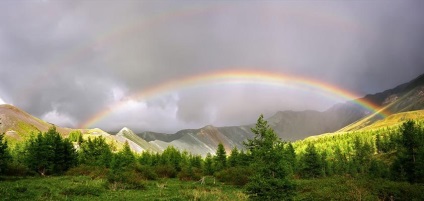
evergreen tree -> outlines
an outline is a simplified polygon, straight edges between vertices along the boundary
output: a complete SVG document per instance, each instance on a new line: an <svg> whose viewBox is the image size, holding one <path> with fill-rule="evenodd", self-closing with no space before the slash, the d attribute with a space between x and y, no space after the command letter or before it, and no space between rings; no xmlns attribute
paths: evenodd
<svg viewBox="0 0 424 201"><path fill-rule="evenodd" d="M400 129L401 133L400 139L398 145L399 149L397 152L397 160L393 164L392 168L396 177L399 178L404 174L406 178L409 182L416 182L422 180L422 179L416 176L422 176L422 168L424 168L422 160L424 156L422 156L424 143L423 141L424 135L423 129L417 126L414 121L410 120L402 125Z"/></svg>
<svg viewBox="0 0 424 201"><path fill-rule="evenodd" d="M167 165L173 168L178 172L182 170L181 169L182 156L181 152L174 147L173 146L169 146L168 148L164 150L160 157L160 161L159 164L163 165Z"/></svg>
<svg viewBox="0 0 424 201"><path fill-rule="evenodd" d="M213 158L211 154L209 153L207 153L207 154L204 161L204 174L207 175L213 175L214 173L213 162Z"/></svg>
<svg viewBox="0 0 424 201"><path fill-rule="evenodd" d="M239 152L237 148L238 147L234 147L231 152L230 156L228 158L228 166L231 167L235 167L240 165L239 160L240 160L239 157Z"/></svg>
<svg viewBox="0 0 424 201"><path fill-rule="evenodd" d="M288 163L290 168L290 172L293 173L297 171L297 165L296 154L293 146L292 143L287 143L284 149L285 158L287 162Z"/></svg>
<svg viewBox="0 0 424 201"><path fill-rule="evenodd" d="M380 134L378 134L377 133L375 142L377 153L383 153L383 144Z"/></svg>
<svg viewBox="0 0 424 201"><path fill-rule="evenodd" d="M128 141L126 141L122 150L117 153L113 155L113 158L111 164L111 168L116 171L117 170L123 170L127 168L131 165L135 164L135 157L129 145Z"/></svg>
<svg viewBox="0 0 424 201"><path fill-rule="evenodd" d="M215 157L214 156L215 171L220 171L226 168L227 166L226 159L227 161L226 153L225 149L222 143L219 143L218 146Z"/></svg>
<svg viewBox="0 0 424 201"><path fill-rule="evenodd" d="M25 149L25 160L28 167L33 170L36 171L42 175L58 173L61 173L65 171L76 164L76 155L74 147L67 140L63 140L59 133L57 132L55 127L51 127L44 135L40 133L36 137L32 137L28 142Z"/></svg>
<svg viewBox="0 0 424 201"><path fill-rule="evenodd" d="M105 138L101 136L94 138L93 140L90 138L82 143L80 148L79 155L80 163L93 166L108 167L110 167L111 160L113 156L110 146L106 143Z"/></svg>
<svg viewBox="0 0 424 201"><path fill-rule="evenodd" d="M306 178L312 178L322 176L323 172L323 166L320 155L316 150L315 146L311 143L309 143L305 151L306 151L301 160L301 175Z"/></svg>
<svg viewBox="0 0 424 201"><path fill-rule="evenodd" d="M268 123L263 119L263 115L260 116L255 127L251 129L255 135L253 139L249 139L244 144L251 153L253 170L255 170L255 174L251 177L250 181L247 185L247 193L251 199L258 200L289 200L293 199L294 193L294 184L287 178L288 174L286 165L288 164L284 162L283 144L282 141L278 138L273 129L269 127Z"/></svg>
<svg viewBox="0 0 424 201"><path fill-rule="evenodd" d="M9 152L8 147L7 141L2 138L4 138L4 134L0 134L0 174L4 174L6 170L11 159L11 156Z"/></svg>

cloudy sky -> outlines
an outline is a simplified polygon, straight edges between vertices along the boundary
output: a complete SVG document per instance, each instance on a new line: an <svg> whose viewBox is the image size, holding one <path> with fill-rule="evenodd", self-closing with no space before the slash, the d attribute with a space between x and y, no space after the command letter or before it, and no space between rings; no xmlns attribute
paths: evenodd
<svg viewBox="0 0 424 201"><path fill-rule="evenodd" d="M210 124L220 126L253 123L261 112L268 116L280 110L298 110L313 109L322 111L337 103L348 99L327 92L313 93L294 84L274 85L265 83L220 81L199 82L185 85L178 81L193 77L229 71L257 71L324 82L360 96L381 91L411 80L424 72L424 1L413 1L194 1L93 0L89 1L35 0L11 1L0 1L0 103L13 104L38 117L58 125L76 127L83 125L116 131L125 126L137 131L147 130L172 133L183 128L197 128ZM170 83L176 83L175 87L159 88ZM104 117L89 121L103 112Z"/></svg>

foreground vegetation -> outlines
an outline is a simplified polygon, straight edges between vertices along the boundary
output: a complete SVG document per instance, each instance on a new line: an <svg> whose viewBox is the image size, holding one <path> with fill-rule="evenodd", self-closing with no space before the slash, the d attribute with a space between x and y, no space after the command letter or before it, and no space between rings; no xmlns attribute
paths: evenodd
<svg viewBox="0 0 424 201"><path fill-rule="evenodd" d="M0 183L0 190L1 200L209 200L213 201L218 200L248 200L248 196L244 192L243 188L218 182L214 183L212 178L208 178L205 184L189 181L181 181L178 179L161 179L154 181L146 181L144 189L126 189L114 190L109 187L106 179L98 178L94 178L87 176L51 176L47 177L11 178L1 178ZM406 182L395 182L379 179L373 179L357 178L341 176L333 176L329 177L316 179L305 179L295 180L297 186L298 192L293 198L293 200L415 200L424 200L424 185L410 184Z"/></svg>
<svg viewBox="0 0 424 201"><path fill-rule="evenodd" d="M306 139L293 144L281 141L261 115L252 131L255 136L245 142L245 152L234 148L228 156L222 144L218 145L217 152L213 155L209 154L204 158L169 147L161 153L145 152L138 154L133 153L127 142L119 152L102 137L91 138L84 140L81 133L75 132L70 134L69 138L63 139L53 126L48 132L34 135L24 144L11 149L0 134L0 175L4 175L0 182L0 192L2 199L13 200L37 199L42 200L83 199L111 200L228 200L333 200L424 200L422 193L424 189L424 127L422 122L406 121L400 127L357 132Z"/></svg>

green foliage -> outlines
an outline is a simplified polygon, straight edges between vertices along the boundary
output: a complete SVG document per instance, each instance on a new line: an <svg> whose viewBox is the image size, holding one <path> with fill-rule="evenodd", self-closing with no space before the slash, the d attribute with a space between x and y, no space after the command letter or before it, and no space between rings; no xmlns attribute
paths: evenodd
<svg viewBox="0 0 424 201"><path fill-rule="evenodd" d="M176 177L178 172L175 167L169 164L164 164L166 165L161 165L155 166L155 170L157 175L161 178L174 178Z"/></svg>
<svg viewBox="0 0 424 201"><path fill-rule="evenodd" d="M251 154L252 160L252 167L255 171L254 175L251 178L249 183L247 184L246 191L250 198L261 200L279 200L284 199L291 200L294 194L295 187L293 183L287 178L289 174L289 166L286 161L284 151L284 145L267 123L263 118L261 114L257 121L256 127L251 129L255 135L253 139L248 139L245 145Z"/></svg>
<svg viewBox="0 0 424 201"><path fill-rule="evenodd" d="M135 157L131 150L129 145L127 141L126 141L122 150L115 154L113 154L113 157L111 163L111 169L114 171L120 171L124 170L131 165L134 165L135 161Z"/></svg>
<svg viewBox="0 0 424 201"><path fill-rule="evenodd" d="M247 196L239 188L219 183L213 184L213 181L208 179L204 185L198 183L181 181L177 179L167 179L156 181L143 181L144 186L143 190L131 188L127 183L116 183L116 185L112 185L104 179L94 179L84 176L55 176L53 177L17 178L0 181L0 190L1 200L21 200L25 201L40 200L100 200L104 201L113 200L201 200L209 201L222 200L235 200L239 201L247 200Z"/></svg>
<svg viewBox="0 0 424 201"><path fill-rule="evenodd" d="M146 183L144 178L142 177L144 176L134 169L129 169L131 170L109 172L108 176L107 177L107 187L111 190L134 189L145 189L146 187Z"/></svg>
<svg viewBox="0 0 424 201"><path fill-rule="evenodd" d="M42 175L63 173L63 172L76 165L77 159L77 155L75 150L71 142L70 143L67 139L63 139L57 131L55 127L51 127L44 135L40 133L35 137L31 138L26 145L25 150L25 161L28 167L32 170L37 172Z"/></svg>
<svg viewBox="0 0 424 201"><path fill-rule="evenodd" d="M75 143L80 144L84 141L83 139L83 135L81 131L79 130L74 130L70 132L69 135L68 139L72 142L77 142Z"/></svg>
<svg viewBox="0 0 424 201"><path fill-rule="evenodd" d="M306 153L302 156L301 161L301 168L300 172L303 177L306 178L313 178L322 176L324 172L323 171L324 166L320 155L316 150L315 146L311 143L307 146L306 151Z"/></svg>
<svg viewBox="0 0 424 201"><path fill-rule="evenodd" d="M205 175L213 175L214 173L213 163L213 159L210 153L208 153L205 158L204 161L204 166L203 170Z"/></svg>
<svg viewBox="0 0 424 201"><path fill-rule="evenodd" d="M263 179L260 175L256 175L250 179L254 182L249 182L246 189L250 199L253 200L292 200L295 195L295 185L290 181L286 179L273 178Z"/></svg>
<svg viewBox="0 0 424 201"><path fill-rule="evenodd" d="M249 167L245 167L237 166L235 167L231 167L216 173L215 174L216 178L220 181L225 183L239 186L243 186L247 184L249 182L249 178L253 175L254 171L254 170Z"/></svg>
<svg viewBox="0 0 424 201"><path fill-rule="evenodd" d="M94 138L93 140L90 138L82 143L79 152L79 160L81 164L84 164L94 166L110 167L110 164L113 156L112 154L111 147L106 143L105 139L101 136Z"/></svg>
<svg viewBox="0 0 424 201"><path fill-rule="evenodd" d="M179 171L181 170L181 166L182 156L181 152L172 146L167 147L160 156L159 163L159 165L167 166L171 166L176 170L174 171Z"/></svg>
<svg viewBox="0 0 424 201"><path fill-rule="evenodd" d="M422 170L424 167L424 131L423 127L418 127L414 121L407 121L400 127L401 134L398 146L399 148L397 152L397 159L393 164L392 168L395 178L404 178L410 182L424 182L423 180L424 175Z"/></svg>
<svg viewBox="0 0 424 201"><path fill-rule="evenodd" d="M227 159L226 152L224 147L222 143L219 143L217 149L216 154L214 158L214 162L215 166L214 170L216 171L220 171L226 168L227 166L227 162L226 164Z"/></svg>
<svg viewBox="0 0 424 201"><path fill-rule="evenodd" d="M11 160L12 159L8 149L8 146L7 141L4 140L4 134L0 134L0 175L3 174L7 171L8 165L10 164Z"/></svg>
<svg viewBox="0 0 424 201"><path fill-rule="evenodd" d="M66 175L73 176L87 176L93 179L103 179L107 178L108 174L109 174L110 170L104 167L96 166L90 166L83 164L80 165L72 168L70 168L66 173Z"/></svg>

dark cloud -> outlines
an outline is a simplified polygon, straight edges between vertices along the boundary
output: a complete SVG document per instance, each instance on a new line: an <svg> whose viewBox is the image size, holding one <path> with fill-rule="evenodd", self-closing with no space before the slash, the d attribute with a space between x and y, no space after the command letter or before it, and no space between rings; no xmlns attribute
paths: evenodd
<svg viewBox="0 0 424 201"><path fill-rule="evenodd" d="M362 95L382 91L407 81L423 73L424 57L424 16L423 12L424 4L420 1L339 1L247 1L216 2L208 1L159 1L35 1L0 1L0 101L11 103L37 116L58 124L76 126L83 123L97 113L123 101L128 101L108 117L94 125L109 130L127 126L136 130L149 130L172 132L182 128L199 127L207 124L222 125L232 125L249 123L255 120L259 113L271 115L278 110L326 109L332 104L342 101L299 90L265 86L239 85L210 86L162 92L145 100L132 100L130 95L140 93L168 81L223 70L260 70L284 74L291 74L323 81Z"/></svg>

